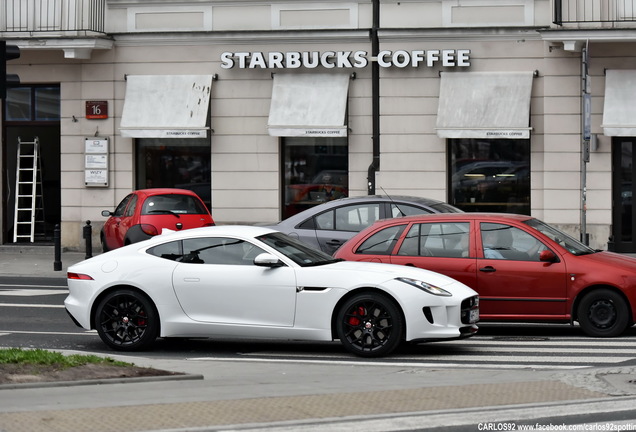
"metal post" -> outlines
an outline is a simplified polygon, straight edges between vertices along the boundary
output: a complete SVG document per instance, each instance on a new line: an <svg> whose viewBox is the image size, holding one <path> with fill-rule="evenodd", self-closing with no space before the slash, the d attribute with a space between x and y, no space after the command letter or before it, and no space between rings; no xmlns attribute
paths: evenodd
<svg viewBox="0 0 636 432"><path fill-rule="evenodd" d="M372 81L372 149L373 157L372 162L368 168L367 187L367 191L368 195L374 195L376 190L376 174L380 169L380 76L379 65L377 58L379 51L379 37L378 33L380 25L380 4L379 0L373 0L372 4L373 10L372 27L370 32L372 57L374 60L371 65Z"/></svg>
<svg viewBox="0 0 636 432"><path fill-rule="evenodd" d="M86 224L83 228L83 237L85 240L85 244L86 250L85 255L85 259L88 259L92 257L92 232L91 221L87 219Z"/></svg>
<svg viewBox="0 0 636 432"><path fill-rule="evenodd" d="M580 163L581 189L581 201L580 216L581 220L580 235L581 242L587 245L589 244L589 236L587 232L587 163L589 162L590 154L591 124L591 83L589 73L589 40L582 49L581 62L582 96L581 101L582 106L581 113L582 119L581 123L582 129L582 142Z"/></svg>
<svg viewBox="0 0 636 432"><path fill-rule="evenodd" d="M61 244L60 225L56 223L54 230L54 256L55 254L54 261L54 271L62 271L61 250Z"/></svg>

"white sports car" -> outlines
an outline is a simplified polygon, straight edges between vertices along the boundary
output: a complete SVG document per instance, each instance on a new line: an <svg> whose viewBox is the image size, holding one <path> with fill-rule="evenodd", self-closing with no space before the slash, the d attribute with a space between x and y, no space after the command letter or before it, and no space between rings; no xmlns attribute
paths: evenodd
<svg viewBox="0 0 636 432"><path fill-rule="evenodd" d="M99 255L72 266L68 270L69 295L65 300L65 307L76 324L86 329L96 329L105 344L116 350L145 350L159 337L223 337L328 341L339 339L346 349L355 354L366 357L388 355L403 341L420 341L463 338L475 334L479 317L478 296L472 289L444 275L412 267L337 260L296 240L267 228L250 226L216 226L186 230L162 235Z"/></svg>

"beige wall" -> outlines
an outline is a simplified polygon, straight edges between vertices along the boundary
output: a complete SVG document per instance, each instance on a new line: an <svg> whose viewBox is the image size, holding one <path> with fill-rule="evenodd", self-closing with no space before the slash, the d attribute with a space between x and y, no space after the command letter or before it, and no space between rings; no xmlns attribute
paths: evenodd
<svg viewBox="0 0 636 432"><path fill-rule="evenodd" d="M134 186L133 139L120 137L118 130L126 88L125 74L218 74L211 94L212 208L217 223L276 222L280 213L280 160L278 139L266 134L272 85L271 70L221 69L219 59L223 51L280 51L371 50L367 29L371 26L371 2L287 2L221 1L155 2L109 0L107 31L113 33L115 44L112 50L94 50L88 60L63 59L62 50L25 49L16 69L24 82L60 82L62 95L62 221L63 247L82 247L81 228L86 220L93 220L94 244L98 245L98 231L104 219L99 212L113 208ZM562 45L543 41L534 27L550 26L551 16L549 0L473 1L470 9L458 10L456 1L382 1L381 49L471 49L471 71L539 71L534 81L531 105L532 214L577 235L581 219L581 178L580 53L564 51ZM400 68L381 68L381 169L377 177L377 192L418 195L447 200L446 143L435 134L440 67ZM372 159L371 66L357 70L349 90L349 158L351 195L366 195L367 169ZM593 247L605 247L611 222L610 139L602 135L588 165L587 222ZM591 45L593 85L593 132L601 134L604 82L603 68L636 68L636 57L631 57L633 44ZM110 175L108 188L85 188L83 176L83 138L97 134L110 138ZM85 120L83 102L93 99L109 101L109 120Z"/></svg>

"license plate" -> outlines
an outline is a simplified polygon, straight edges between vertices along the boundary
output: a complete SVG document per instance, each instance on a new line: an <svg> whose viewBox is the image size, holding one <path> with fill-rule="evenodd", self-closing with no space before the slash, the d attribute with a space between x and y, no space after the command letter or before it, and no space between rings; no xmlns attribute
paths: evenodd
<svg viewBox="0 0 636 432"><path fill-rule="evenodd" d="M475 323L479 321L479 309L472 309L474 310L470 310L469 321L471 323Z"/></svg>

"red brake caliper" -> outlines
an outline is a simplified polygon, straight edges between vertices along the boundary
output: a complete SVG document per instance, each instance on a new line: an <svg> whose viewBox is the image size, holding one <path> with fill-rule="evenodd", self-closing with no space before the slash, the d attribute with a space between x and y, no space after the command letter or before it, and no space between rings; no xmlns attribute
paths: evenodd
<svg viewBox="0 0 636 432"><path fill-rule="evenodd" d="M364 316L365 314L365 309L361 306L359 306L356 311L353 312L353 316L349 318L349 324L352 326L356 326L360 325L361 320L355 316Z"/></svg>

